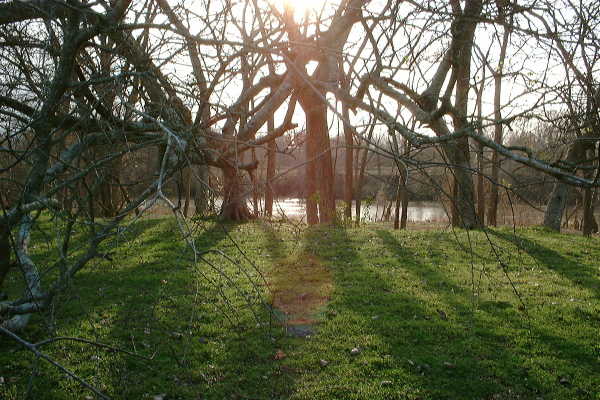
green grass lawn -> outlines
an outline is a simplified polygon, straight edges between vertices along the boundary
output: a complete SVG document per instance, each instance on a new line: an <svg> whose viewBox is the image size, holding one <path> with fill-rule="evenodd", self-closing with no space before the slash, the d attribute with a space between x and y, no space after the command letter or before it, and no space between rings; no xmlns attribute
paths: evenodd
<svg viewBox="0 0 600 400"><path fill-rule="evenodd" d="M83 337L150 358L146 359L67 340L43 346L43 351L115 399L150 399L161 394L170 399L600 399L600 239L557 234L536 228L514 231L503 229L480 232L452 231L394 231L374 224L360 229L327 228L305 229L259 222L226 226L228 233L214 221L197 222L194 235L199 251L214 250L197 262L182 240L173 219L157 219L138 222L109 246L113 248L112 260L96 261L78 275L70 290L58 301L49 316L37 317L23 338L35 342L51 336ZM269 295L263 277L284 276L276 269L300 263L309 255L330 270L329 303L318 311L315 335L307 338L287 337L268 311ZM0 337L0 399L21 399L29 384L31 399L82 399L92 394L41 360L35 377L29 380L35 357L5 337ZM56 256L51 247L37 249L37 262L46 262Z"/></svg>

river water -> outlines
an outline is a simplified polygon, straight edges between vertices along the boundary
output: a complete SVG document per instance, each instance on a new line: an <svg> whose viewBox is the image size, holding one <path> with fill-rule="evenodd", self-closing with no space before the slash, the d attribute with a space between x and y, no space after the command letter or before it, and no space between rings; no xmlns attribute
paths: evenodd
<svg viewBox="0 0 600 400"><path fill-rule="evenodd" d="M445 210L439 202L409 202L407 213L408 222L444 222L448 220ZM300 220L305 218L305 199L291 198L275 200L273 211L274 217L279 218L286 218ZM374 201L372 202L362 202L361 211L361 219L368 222L380 221L388 204L380 201ZM354 202L352 206L353 217L354 217L355 205ZM340 203L337 207L342 207Z"/></svg>
<svg viewBox="0 0 600 400"><path fill-rule="evenodd" d="M498 208L498 224L503 225L511 225L523 226L540 225L543 220L543 211L537 210L523 204L516 204L510 207L505 205ZM408 222L417 223L448 223L448 218L445 210L440 202L430 201L415 201L409 203L407 212ZM305 200L298 198L285 198L274 201L273 218L306 221L305 208ZM380 222L385 211L389 204L383 198L377 198L371 201L362 201L361 206L361 220L367 222ZM151 210L152 215L171 215L170 209L160 202L153 206L146 204ZM215 199L215 210L220 208L221 199ZM343 203L338 201L338 210L342 213ZM191 202L190 215L194 215L193 202ZM355 203L352 207L353 218L355 218ZM260 202L259 211L263 210L265 205ZM253 210L252 203L248 201L249 209ZM178 203L176 199L171 199L174 204ZM393 211L389 219L393 218Z"/></svg>

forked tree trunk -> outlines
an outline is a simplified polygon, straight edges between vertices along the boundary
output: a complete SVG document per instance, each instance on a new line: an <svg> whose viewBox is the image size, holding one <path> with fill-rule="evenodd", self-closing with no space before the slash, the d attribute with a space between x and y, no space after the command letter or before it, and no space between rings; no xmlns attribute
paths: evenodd
<svg viewBox="0 0 600 400"><path fill-rule="evenodd" d="M221 216L227 220L236 221L246 221L253 218L253 216L248 208L245 196L243 192L242 177L239 172L239 171L231 167L222 168L223 174L223 183L224 187L223 202L221 209Z"/></svg>

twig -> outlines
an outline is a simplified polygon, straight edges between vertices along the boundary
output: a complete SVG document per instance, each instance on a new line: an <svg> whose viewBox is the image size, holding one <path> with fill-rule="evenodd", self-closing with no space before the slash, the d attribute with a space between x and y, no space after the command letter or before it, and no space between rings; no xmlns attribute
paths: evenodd
<svg viewBox="0 0 600 400"><path fill-rule="evenodd" d="M106 400L112 400L108 396L104 394L92 385L69 370L45 354L41 352L37 349L37 344L30 343L6 328L0 326L0 332L11 338L26 348L34 354L38 359L41 358L47 361L66 374L70 377L75 380L98 396L100 398Z"/></svg>

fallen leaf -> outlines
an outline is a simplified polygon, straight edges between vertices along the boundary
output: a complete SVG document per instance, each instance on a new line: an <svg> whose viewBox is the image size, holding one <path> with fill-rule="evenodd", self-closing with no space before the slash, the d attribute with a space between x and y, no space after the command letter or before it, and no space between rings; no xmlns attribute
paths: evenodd
<svg viewBox="0 0 600 400"><path fill-rule="evenodd" d="M286 356L286 354L280 349L275 353L274 358L276 360L280 360L285 358Z"/></svg>

